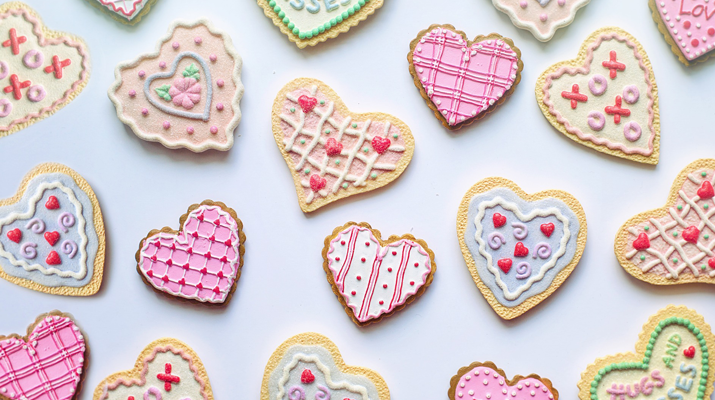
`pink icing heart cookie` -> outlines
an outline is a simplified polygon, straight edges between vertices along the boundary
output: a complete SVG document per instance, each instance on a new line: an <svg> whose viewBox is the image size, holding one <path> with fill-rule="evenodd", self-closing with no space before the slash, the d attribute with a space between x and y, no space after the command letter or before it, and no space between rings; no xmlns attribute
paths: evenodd
<svg viewBox="0 0 715 400"><path fill-rule="evenodd" d="M82 382L87 345L84 336L69 314L65 314L58 311L53 311L39 317L28 329L28 335L24 337L15 334L0 337L0 398L12 400L68 400L77 398Z"/></svg>
<svg viewBox="0 0 715 400"><path fill-rule="evenodd" d="M207 304L227 304L235 290L243 262L245 236L242 223L233 210L222 203L207 200L199 204L192 205L180 219L181 230L177 232L167 227L160 230L152 230L141 242L136 255L137 263L137 270L147 284L159 292L174 297L196 301Z"/></svg>
<svg viewBox="0 0 715 400"><path fill-rule="evenodd" d="M86 45L81 39L73 35L49 30L44 26L38 14L24 3L16 2L9 2L0 6L0 64L0 77L2 92L0 99L0 136L9 135L53 114L74 99L85 87L89 78L89 57Z"/></svg>
<svg viewBox="0 0 715 400"><path fill-rule="evenodd" d="M158 142L169 148L183 147L195 152L201 152L209 149L228 150L233 146L234 132L241 119L239 104L244 90L240 77L242 62L228 35L218 30L207 20L200 20L192 23L180 21L173 23L165 37L161 39L154 53L143 55L133 61L120 63L115 70L116 79L109 91L109 96L116 108L119 119L130 127L138 137L145 140Z"/></svg>
<svg viewBox="0 0 715 400"><path fill-rule="evenodd" d="M398 178L410 162L414 151L414 139L408 126L392 115L374 112L361 114L351 112L331 88L319 80L307 78L299 78L288 83L278 94L273 105L272 120L274 138L292 174L301 209L306 213L343 198L373 190L386 185Z"/></svg>
<svg viewBox="0 0 715 400"><path fill-rule="evenodd" d="M156 0L87 0L92 4L105 11L114 19L125 24L133 25L140 21L142 17L146 15L150 10L150 9L156 2Z"/></svg>
<svg viewBox="0 0 715 400"><path fill-rule="evenodd" d="M674 181L666 206L639 214L627 221L618 232L615 242L615 253L620 263L627 272L636 278L657 285L672 285L697 282L715 284L715 191L713 187L715 180L715 159L701 159L692 163L685 168Z"/></svg>
<svg viewBox="0 0 715 400"><path fill-rule="evenodd" d="M538 103L544 115L553 126L570 139L600 152L642 163L657 164L659 159L660 131L660 122L658 100L658 90L651 64L644 49L634 37L620 28L606 27L596 31L585 40L576 59L557 63L548 68L537 80L535 92Z"/></svg>
<svg viewBox="0 0 715 400"><path fill-rule="evenodd" d="M374 229L367 223L349 222L343 226L338 227L326 238L323 253L324 262L323 266L333 290L348 314L357 325L362 326L377 322L403 309L423 294L432 281L436 268L434 261L434 254L423 240L417 239L412 235L392 236L386 240L382 240L380 232Z"/></svg>
<svg viewBox="0 0 715 400"><path fill-rule="evenodd" d="M468 366L461 368L456 375L452 377L448 394L449 400L462 400L502 398L518 400L558 400L559 395L549 379L543 378L535 374L524 377L518 375L508 381L505 373L492 362L475 362Z"/></svg>
<svg viewBox="0 0 715 400"><path fill-rule="evenodd" d="M713 55L712 51L715 47L715 4L700 0L649 0L652 16L672 51L684 65L689 66L697 62L705 61Z"/></svg>
<svg viewBox="0 0 715 400"><path fill-rule="evenodd" d="M588 4L591 0L492 0L494 6L500 11L504 12L509 16L513 24L519 28L530 31L539 41L546 42L552 39L557 29L568 26L574 21L577 11Z"/></svg>
<svg viewBox="0 0 715 400"><path fill-rule="evenodd" d="M523 64L521 60L521 52L514 44L512 40L493 33L486 36L477 36L473 41L469 41L465 33L457 30L452 25L432 25L428 29L421 31L411 43L408 55L409 67L415 83L425 101L445 127L455 130L479 120L500 106L513 92L520 81Z"/></svg>
<svg viewBox="0 0 715 400"><path fill-rule="evenodd" d="M108 377L99 384L94 391L93 400L130 400L134 399L155 400L213 400L214 398L207 372L202 362L194 350L184 343L174 338L163 338L150 343L138 357L133 369L116 373Z"/></svg>

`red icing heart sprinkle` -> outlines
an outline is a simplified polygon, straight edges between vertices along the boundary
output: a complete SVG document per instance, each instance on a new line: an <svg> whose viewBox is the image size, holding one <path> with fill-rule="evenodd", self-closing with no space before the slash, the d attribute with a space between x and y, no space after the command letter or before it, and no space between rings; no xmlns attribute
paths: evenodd
<svg viewBox="0 0 715 400"><path fill-rule="evenodd" d="M701 199L709 199L715 197L715 190L712 185L709 181L704 181L699 189L698 188L697 194L700 198Z"/></svg>
<svg viewBox="0 0 715 400"><path fill-rule="evenodd" d="M157 259L156 255L153 255L149 258L153 261L156 262L157 260Z"/></svg>
<svg viewBox="0 0 715 400"><path fill-rule="evenodd" d="M8 232L7 235L8 239L16 243L20 242L22 238L22 232L18 229L17 228Z"/></svg>
<svg viewBox="0 0 715 400"><path fill-rule="evenodd" d="M50 210L58 209L60 207L58 199L54 196L49 196L49 197L46 203L45 202L45 207Z"/></svg>
<svg viewBox="0 0 715 400"><path fill-rule="evenodd" d="M501 227L505 225L507 220L505 216L499 213L494 213L492 218L495 229Z"/></svg>
<svg viewBox="0 0 715 400"><path fill-rule="evenodd" d="M689 348L684 349L683 354L688 358L694 358L696 349L695 348L694 346L687 347Z"/></svg>
<svg viewBox="0 0 715 400"><path fill-rule="evenodd" d="M390 139L377 136L373 137L373 138L371 142L373 148L378 154L382 154L386 152L389 148L391 144L391 143Z"/></svg>
<svg viewBox="0 0 715 400"><path fill-rule="evenodd" d="M147 276L152 277L153 277L153 271L151 270L147 270L149 271L146 271Z"/></svg>
<svg viewBox="0 0 715 400"><path fill-rule="evenodd" d="M220 294L220 291L217 285L215 288L214 286L213 292L217 294Z"/></svg>
<svg viewBox="0 0 715 400"><path fill-rule="evenodd" d="M633 243L633 247L637 250L644 250L649 248L650 246L650 242L648 236L644 233L640 233L638 237Z"/></svg>
<svg viewBox="0 0 715 400"><path fill-rule="evenodd" d="M195 286L199 289L203 289L203 286L201 282L200 282Z"/></svg>
<svg viewBox="0 0 715 400"><path fill-rule="evenodd" d="M211 242L215 242L215 237L216 236L212 235L211 236L209 239Z"/></svg>
<svg viewBox="0 0 715 400"><path fill-rule="evenodd" d="M506 274L509 272L512 266L512 260L508 258L504 259L500 259L497 263L500 269Z"/></svg>
<svg viewBox="0 0 715 400"><path fill-rule="evenodd" d="M225 243L225 245L230 247L232 244L231 240L229 238Z"/></svg>
<svg viewBox="0 0 715 400"><path fill-rule="evenodd" d="M192 235L194 238L198 238L198 234L197 232L193 232Z"/></svg>
<svg viewBox="0 0 715 400"><path fill-rule="evenodd" d="M57 252L55 251L51 251L48 255L46 259L46 263L49 265L57 265L61 264L61 260Z"/></svg>
<svg viewBox="0 0 715 400"><path fill-rule="evenodd" d="M227 258L228 257L224 256L220 259L220 261L226 263L224 262L228 262Z"/></svg>
<svg viewBox="0 0 715 400"><path fill-rule="evenodd" d="M223 272L220 270L219 272L218 270L217 277L219 278L223 278L224 276Z"/></svg>
<svg viewBox="0 0 715 400"><path fill-rule="evenodd" d="M167 265L171 266L173 263L172 259L168 259L166 262Z"/></svg>
<svg viewBox="0 0 715 400"><path fill-rule="evenodd" d="M546 224L542 224L540 227L540 229L545 236L549 237L553 234L555 227L556 226L552 223L548 223Z"/></svg>
<svg viewBox="0 0 715 400"><path fill-rule="evenodd" d="M528 248L526 248L522 242L517 242L516 247L515 245L514 256L517 257L524 257L528 256L529 252Z"/></svg>
<svg viewBox="0 0 715 400"><path fill-rule="evenodd" d="M59 241L60 235L57 231L53 231L51 232L45 232L44 235L45 240L52 246L53 246Z"/></svg>
<svg viewBox="0 0 715 400"><path fill-rule="evenodd" d="M322 178L318 175L317 174L313 174L310 178L310 185L311 189L315 192L319 191L325 187L327 183L326 179Z"/></svg>
<svg viewBox="0 0 715 400"><path fill-rule="evenodd" d="M163 280L166 284L169 280L168 276L164 275L162 278L162 282Z"/></svg>
<svg viewBox="0 0 715 400"><path fill-rule="evenodd" d="M212 258L210 251L208 252L204 255L205 258L210 259Z"/></svg>
<svg viewBox="0 0 715 400"><path fill-rule="evenodd" d="M714 257L710 259L709 258L708 264L711 269L715 269L715 257Z"/></svg>
<svg viewBox="0 0 715 400"><path fill-rule="evenodd" d="M688 242L692 243L696 243L698 239L700 234L700 230L696 227L694 226L690 226L683 231L682 235L684 239Z"/></svg>
<svg viewBox="0 0 715 400"><path fill-rule="evenodd" d="M308 114L310 112L314 109L318 102L319 101L315 98L304 95L303 95L299 97L298 102L302 109L304 113Z"/></svg>
<svg viewBox="0 0 715 400"><path fill-rule="evenodd" d="M312 372L308 369L306 369L302 372L301 377L301 382L304 384L309 384L314 382L315 381L315 377Z"/></svg>
<svg viewBox="0 0 715 400"><path fill-rule="evenodd" d="M200 273L205 275L206 273L207 275L207 268L205 267L201 269L200 272Z"/></svg>
<svg viewBox="0 0 715 400"><path fill-rule="evenodd" d="M203 214L201 214L196 218L203 222L204 218Z"/></svg>
<svg viewBox="0 0 715 400"><path fill-rule="evenodd" d="M178 283L181 285L185 285L185 279L183 278L181 278Z"/></svg>
<svg viewBox="0 0 715 400"><path fill-rule="evenodd" d="M190 247L186 250L188 254L193 254L193 249Z"/></svg>
<svg viewBox="0 0 715 400"><path fill-rule="evenodd" d="M325 144L325 146L326 152L328 156L333 156L340 155L342 151L343 147L342 143L338 142L333 138L329 138Z"/></svg>

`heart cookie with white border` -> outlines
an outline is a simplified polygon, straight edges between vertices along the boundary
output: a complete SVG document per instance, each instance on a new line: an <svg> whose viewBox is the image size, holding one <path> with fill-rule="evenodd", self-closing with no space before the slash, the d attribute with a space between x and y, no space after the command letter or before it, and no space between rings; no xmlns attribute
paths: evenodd
<svg viewBox="0 0 715 400"><path fill-rule="evenodd" d="M153 342L146 347L139 356L133 369L113 374L102 381L94 391L93 400L125 400L129 399L182 400L213 400L213 394L207 373L199 357L188 345L174 338L162 338Z"/></svg>
<svg viewBox="0 0 715 400"><path fill-rule="evenodd" d="M271 356L266 367L261 388L261 400L289 399L338 399L361 400L390 400L390 392L384 380L378 373L366 368L346 365L336 345L325 336L315 333L304 333L292 337L281 344Z"/></svg>
<svg viewBox="0 0 715 400"><path fill-rule="evenodd" d="M408 126L392 115L374 112L357 114L350 111L331 88L319 80L307 78L299 78L288 83L278 94L273 105L272 120L274 138L292 174L301 209L307 213L340 199L373 190L391 183L401 175L411 160L414 150L414 139Z"/></svg>
<svg viewBox="0 0 715 400"><path fill-rule="evenodd" d="M588 4L591 0L492 0L493 4L498 10L507 14L510 18L513 24L519 28L530 31L538 41L546 42L552 39L556 31L560 28L568 26L574 21L577 11Z"/></svg>
<svg viewBox="0 0 715 400"><path fill-rule="evenodd" d="M635 353L621 353L598 359L584 371L578 384L580 400L596 400L638 398L694 400L709 399L713 391L713 373L715 362L708 355L715 345L715 340L710 327L698 313L685 307L672 305L661 310L648 320L638 338Z"/></svg>
<svg viewBox="0 0 715 400"><path fill-rule="evenodd" d="M600 152L646 164L657 164L659 159L660 125L657 86L651 64L643 48L635 38L620 28L608 27L597 30L584 41L576 59L557 63L547 69L537 80L535 92L538 103L544 115L551 124L568 138Z"/></svg>
<svg viewBox="0 0 715 400"><path fill-rule="evenodd" d="M504 319L516 318L541 302L561 286L578 264L584 249L587 237L587 226L585 214L578 200L568 193L556 190L544 191L529 195L514 183L506 179L493 177L478 182L466 193L459 207L457 229L461 250L473 278L479 289L497 314Z"/></svg>
<svg viewBox="0 0 715 400"><path fill-rule="evenodd" d="M616 255L620 263L627 272L636 278L657 285L671 285L697 282L715 284L715 191L713 187L715 183L715 159L702 159L689 164L675 179L665 207L642 213L628 220L620 229L617 234L614 247Z"/></svg>
<svg viewBox="0 0 715 400"><path fill-rule="evenodd" d="M90 185L76 172L62 164L41 164L29 172L23 180L17 193L14 197L0 201L0 277L20 286L46 293L73 296L86 296L96 294L102 283L105 249L105 234L102 213L96 197Z"/></svg>
<svg viewBox="0 0 715 400"><path fill-rule="evenodd" d="M515 400L558 400L559 396L558 392L552 385L551 381L534 374L524 377L518 375L509 381L504 371L500 369L492 362L475 362L468 366L461 368L456 375L452 377L448 394L450 400L483 399L489 399L493 396L503 397Z"/></svg>
<svg viewBox="0 0 715 400"><path fill-rule="evenodd" d="M157 0L87 0L93 5L106 12L114 19L125 24L133 25L139 22L150 10Z"/></svg>
<svg viewBox="0 0 715 400"><path fill-rule="evenodd" d="M345 308L346 312L357 325L362 326L377 322L403 309L423 294L432 281L436 268L433 252L427 246L426 242L411 235L394 236L382 241L380 232L374 229L367 223L349 222L335 229L332 234L326 237L323 252L324 262L323 266L335 294Z"/></svg>
<svg viewBox="0 0 715 400"><path fill-rule="evenodd" d="M649 0L649 4L653 18L671 49L681 62L687 66L710 59L715 45L715 4L696 0Z"/></svg>

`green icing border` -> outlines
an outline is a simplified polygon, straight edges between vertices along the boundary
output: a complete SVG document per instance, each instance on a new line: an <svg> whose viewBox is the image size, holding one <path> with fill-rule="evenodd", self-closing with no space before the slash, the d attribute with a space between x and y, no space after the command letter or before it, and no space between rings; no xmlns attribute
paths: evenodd
<svg viewBox="0 0 715 400"><path fill-rule="evenodd" d="M348 8L348 10L342 12L341 14L322 25L310 31L305 31L301 32L290 20L285 13L277 3L276 0L266 0L275 13L282 19L283 24L287 26L292 32L295 35L302 39L309 39L327 31L347 19L362 8L369 0L358 0L358 3Z"/></svg>
<svg viewBox="0 0 715 400"><path fill-rule="evenodd" d="M707 385L709 365L709 355L707 347L707 343L703 335L700 331L690 320L677 317L671 317L661 321L651 334L642 362L627 362L611 364L599 370L591 384L591 400L598 400L597 392L597 388L604 375L614 370L640 369L647 370L649 366L650 359L655 342L661 332L665 327L675 324L687 327L697 338L701 347L702 367L697 396L697 400L703 400Z"/></svg>

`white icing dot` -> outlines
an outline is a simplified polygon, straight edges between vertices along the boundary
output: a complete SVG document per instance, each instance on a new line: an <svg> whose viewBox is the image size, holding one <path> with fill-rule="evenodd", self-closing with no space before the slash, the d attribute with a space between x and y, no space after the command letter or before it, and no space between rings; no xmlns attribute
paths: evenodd
<svg viewBox="0 0 715 400"><path fill-rule="evenodd" d="M535 391L532 390L530 393L531 396L535 396L536 392L535 394Z"/></svg>
<svg viewBox="0 0 715 400"><path fill-rule="evenodd" d="M688 31L687 34L688 37L691 37L692 36L692 32Z"/></svg>
<svg viewBox="0 0 715 400"><path fill-rule="evenodd" d="M676 16L676 20L679 21L681 20L681 18L678 14L678 16Z"/></svg>
<svg viewBox="0 0 715 400"><path fill-rule="evenodd" d="M473 110L471 114L473 115L471 116L476 116L477 114L477 110Z"/></svg>
<svg viewBox="0 0 715 400"><path fill-rule="evenodd" d="M459 396L460 398L463 397L463 393L461 392L459 392L458 394L458 398Z"/></svg>
<svg viewBox="0 0 715 400"><path fill-rule="evenodd" d="M518 389L522 389L524 387L520 384L518 384L517 387Z"/></svg>
<svg viewBox="0 0 715 400"><path fill-rule="evenodd" d="M534 386L537 388L541 387L540 386L540 385L537 381L537 384L536 382Z"/></svg>
<svg viewBox="0 0 715 400"><path fill-rule="evenodd" d="M502 392L503 394L507 394L507 389L503 389Z"/></svg>
<svg viewBox="0 0 715 400"><path fill-rule="evenodd" d="M674 29L673 32L674 34L678 34L678 30L676 29Z"/></svg>
<svg viewBox="0 0 715 400"><path fill-rule="evenodd" d="M483 382L484 385L488 385L488 380L486 379L484 379Z"/></svg>
<svg viewBox="0 0 715 400"><path fill-rule="evenodd" d="M423 68L419 68L419 72L422 73L424 72L424 69Z"/></svg>
<svg viewBox="0 0 715 400"><path fill-rule="evenodd" d="M465 387L465 383L463 382L461 382L460 384L460 388L461 386L462 388Z"/></svg>
<svg viewBox="0 0 715 400"><path fill-rule="evenodd" d="M696 23L696 26L699 30L701 28L701 24L700 23Z"/></svg>
<svg viewBox="0 0 715 400"><path fill-rule="evenodd" d="M417 51L420 52L422 51L422 48L421 47L417 47Z"/></svg>
<svg viewBox="0 0 715 400"><path fill-rule="evenodd" d="M472 396L474 395L474 391L473 390L469 390L468 393L471 397Z"/></svg>
<svg viewBox="0 0 715 400"><path fill-rule="evenodd" d="M462 48L461 50L464 54L465 53L467 49L466 48Z"/></svg>
<svg viewBox="0 0 715 400"><path fill-rule="evenodd" d="M548 396L549 399L553 399L554 398L552 394L550 392Z"/></svg>
<svg viewBox="0 0 715 400"><path fill-rule="evenodd" d="M512 391L511 394L512 397L515 397L516 395L516 391Z"/></svg>
<svg viewBox="0 0 715 400"><path fill-rule="evenodd" d="M476 51L472 51L471 54L471 56L474 56L478 53Z"/></svg>
<svg viewBox="0 0 715 400"><path fill-rule="evenodd" d="M466 54L463 58L464 61L469 61L469 56L467 55Z"/></svg>
<svg viewBox="0 0 715 400"><path fill-rule="evenodd" d="M489 393L487 393L486 396L487 399L490 399L491 398L491 394Z"/></svg>
<svg viewBox="0 0 715 400"><path fill-rule="evenodd" d="M490 105L492 105L496 102L495 101L494 99L490 99L489 102Z"/></svg>
<svg viewBox="0 0 715 400"><path fill-rule="evenodd" d="M671 22L669 25L672 29L674 27L674 23Z"/></svg>
<svg viewBox="0 0 715 400"><path fill-rule="evenodd" d="M505 382L501 379L499 379L499 385L503 385L504 383Z"/></svg>
<svg viewBox="0 0 715 400"><path fill-rule="evenodd" d="M478 371L480 370L475 370L474 375L477 376L478 376L480 372Z"/></svg>
<svg viewBox="0 0 715 400"><path fill-rule="evenodd" d="M545 394L547 391L547 387L545 386L544 387L543 385L542 390Z"/></svg>
<svg viewBox="0 0 715 400"><path fill-rule="evenodd" d="M663 2L659 3L661 4L661 7L665 7L665 3Z"/></svg>
<svg viewBox="0 0 715 400"><path fill-rule="evenodd" d="M670 17L668 15L666 18L666 21L670 21Z"/></svg>
<svg viewBox="0 0 715 400"><path fill-rule="evenodd" d="M435 102L437 105L441 105L441 100L436 100Z"/></svg>
<svg viewBox="0 0 715 400"><path fill-rule="evenodd" d="M525 386L529 387L530 386L530 382L528 381L527 381L523 384L525 384Z"/></svg>

